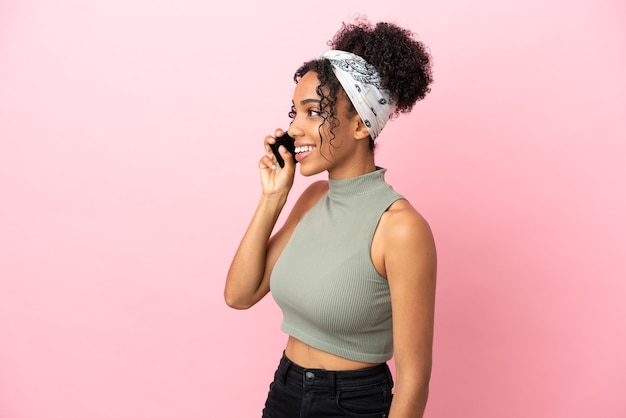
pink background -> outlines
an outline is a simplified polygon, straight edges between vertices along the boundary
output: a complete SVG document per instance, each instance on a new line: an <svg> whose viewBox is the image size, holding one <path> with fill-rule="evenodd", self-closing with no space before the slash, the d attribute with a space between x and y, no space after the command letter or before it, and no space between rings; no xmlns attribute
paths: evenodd
<svg viewBox="0 0 626 418"><path fill-rule="evenodd" d="M377 163L388 168L388 180L429 219L437 240L440 261L434 365L427 418L534 418L625 417L626 376L626 105L625 2L604 0L417 1L213 2L186 0L1 0L0 7L0 418L255 417L259 414L286 337L279 330L281 314L269 297L247 312L229 310L222 301L224 273L260 195L257 166L263 136L287 122L295 67L322 51L342 21L361 11L373 20L388 19L414 30L432 49L436 82L431 95L409 115L393 121L380 138ZM294 194L318 178L297 177Z"/></svg>

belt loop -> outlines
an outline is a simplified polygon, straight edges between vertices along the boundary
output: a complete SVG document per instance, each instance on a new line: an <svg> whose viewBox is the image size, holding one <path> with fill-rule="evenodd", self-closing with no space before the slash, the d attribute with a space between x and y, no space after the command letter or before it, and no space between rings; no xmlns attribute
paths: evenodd
<svg viewBox="0 0 626 418"><path fill-rule="evenodd" d="M334 371L329 371L331 372L328 372L329 385L330 397L331 400L334 400L336 396L336 375Z"/></svg>
<svg viewBox="0 0 626 418"><path fill-rule="evenodd" d="M286 385L288 373L291 366L292 362L285 357L284 360L285 360L282 365L283 366L281 372L281 381L282 385Z"/></svg>

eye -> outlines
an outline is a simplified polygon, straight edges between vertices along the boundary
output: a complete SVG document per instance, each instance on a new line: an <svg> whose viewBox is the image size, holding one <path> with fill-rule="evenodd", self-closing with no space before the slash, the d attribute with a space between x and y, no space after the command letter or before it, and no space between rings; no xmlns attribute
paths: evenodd
<svg viewBox="0 0 626 418"><path fill-rule="evenodd" d="M322 113L318 110L314 109L309 109L308 112L308 116L313 117L319 117L321 114Z"/></svg>

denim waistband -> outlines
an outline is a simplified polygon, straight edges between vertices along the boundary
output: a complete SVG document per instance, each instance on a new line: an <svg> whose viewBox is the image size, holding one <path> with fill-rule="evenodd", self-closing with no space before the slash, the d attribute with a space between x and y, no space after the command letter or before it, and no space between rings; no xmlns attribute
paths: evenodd
<svg viewBox="0 0 626 418"><path fill-rule="evenodd" d="M392 375L386 362L372 367L354 370L346 370L332 371L323 369L305 368L293 362L284 353L280 361L276 377L284 383L288 382L294 384L304 387L313 387L328 388L333 392L338 389L361 388L376 385L393 385Z"/></svg>

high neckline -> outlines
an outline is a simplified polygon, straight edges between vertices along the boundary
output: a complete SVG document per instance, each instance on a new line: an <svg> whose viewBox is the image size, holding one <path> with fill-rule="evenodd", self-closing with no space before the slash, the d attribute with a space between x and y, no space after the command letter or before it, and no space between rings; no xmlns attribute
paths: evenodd
<svg viewBox="0 0 626 418"><path fill-rule="evenodd" d="M329 178L329 197L338 197L363 194L373 189L383 186L387 186L384 177L387 170L385 168L377 167L375 171L355 177L344 179L335 179Z"/></svg>

